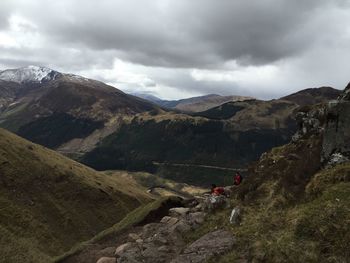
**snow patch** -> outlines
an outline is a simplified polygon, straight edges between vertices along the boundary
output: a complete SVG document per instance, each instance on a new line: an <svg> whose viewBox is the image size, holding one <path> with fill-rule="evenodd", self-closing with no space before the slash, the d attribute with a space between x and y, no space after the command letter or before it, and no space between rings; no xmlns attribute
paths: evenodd
<svg viewBox="0 0 350 263"><path fill-rule="evenodd" d="M0 71L0 78L1 80L17 82L17 83L30 82L38 82L40 83L44 81L49 81L55 79L59 73L48 68L35 66L27 66L29 67L25 67L17 69L10 69L2 71Z"/></svg>
<svg viewBox="0 0 350 263"><path fill-rule="evenodd" d="M64 76L68 79L72 81L76 81L81 82L90 81L89 79L78 75L70 74L64 74Z"/></svg>

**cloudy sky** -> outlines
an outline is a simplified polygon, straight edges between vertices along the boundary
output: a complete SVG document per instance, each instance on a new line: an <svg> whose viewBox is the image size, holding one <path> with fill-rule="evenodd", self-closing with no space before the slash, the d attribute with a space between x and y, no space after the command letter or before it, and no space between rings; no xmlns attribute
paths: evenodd
<svg viewBox="0 0 350 263"><path fill-rule="evenodd" d="M170 99L186 97L211 93L226 94L248 95L260 98L275 98L301 89L326 85L341 89L350 81L350 1L342 0L144 0L0 0L0 69L13 68L31 65L41 65L64 72L73 73L104 81L128 92L146 92Z"/></svg>

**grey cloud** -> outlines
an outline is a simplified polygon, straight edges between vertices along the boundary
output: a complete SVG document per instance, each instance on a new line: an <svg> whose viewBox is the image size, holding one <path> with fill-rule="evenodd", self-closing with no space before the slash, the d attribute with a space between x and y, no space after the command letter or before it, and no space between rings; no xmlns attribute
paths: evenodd
<svg viewBox="0 0 350 263"><path fill-rule="evenodd" d="M21 16L34 23L36 28L21 28L41 37L40 47L0 48L0 67L14 67L32 64L48 66L64 72L87 73L86 77L91 77L112 83L119 78L101 74L93 69L112 69L114 60L118 58L136 65L131 67L135 74L145 74L151 80L139 83L121 83L129 89L160 86L172 87L179 91L179 95L187 93L201 93L238 94L266 98L276 97L298 89L329 84L341 89L349 76L347 71L350 41L350 3L346 0L234 0L127 0L106 0L100 1L70 0L50 1L49 5L46 0L0 0L0 32L8 27L8 18L14 14ZM237 70L228 62L238 61L238 68L243 69L252 65L275 65L280 73L267 83L230 81L195 81L190 74L191 69ZM139 63L146 67L138 67Z"/></svg>
<svg viewBox="0 0 350 263"><path fill-rule="evenodd" d="M14 3L10 1L12 0L2 0L0 3L0 29L2 29L8 27L8 19L9 19L12 12L14 8L13 4Z"/></svg>
<svg viewBox="0 0 350 263"><path fill-rule="evenodd" d="M121 58L137 63L154 66L214 68L229 60L236 60L244 64L265 64L297 55L303 52L318 39L320 27L325 25L315 25L318 16L327 16L327 8L339 5L340 1L321 0L298 1L280 0L256 0L250 1L242 0L234 1L224 0L219 2L211 0L147 1L129 0L127 4L123 1L89 2L79 0L75 1L59 1L51 6L47 6L46 12L42 12L39 8L41 1L37 1L34 9L28 8L26 13L40 25L41 29L55 41L68 45L83 45L88 48L99 50L116 50ZM63 7L62 2L67 4Z"/></svg>
<svg viewBox="0 0 350 263"><path fill-rule="evenodd" d="M13 67L13 68L31 65L35 65L51 67L57 70L61 70L69 72L73 72L94 67L101 68L111 68L113 65L113 61L116 53L112 51L96 51L82 48L78 49L72 49L56 46L47 45L46 47L42 48L0 48L0 64L5 65L2 67Z"/></svg>

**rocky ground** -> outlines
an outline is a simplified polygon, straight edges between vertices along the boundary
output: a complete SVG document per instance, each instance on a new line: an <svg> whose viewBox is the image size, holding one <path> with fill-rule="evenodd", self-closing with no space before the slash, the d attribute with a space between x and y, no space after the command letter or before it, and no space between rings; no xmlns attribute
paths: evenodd
<svg viewBox="0 0 350 263"><path fill-rule="evenodd" d="M184 237L185 234L198 228L205 221L208 214L217 209L228 206L227 198L223 196L215 196L207 195L197 196L184 207L176 207L169 209L168 215L163 217L157 222L148 223L143 226L134 228L122 236L118 238L117 246L99 247L99 251L90 258L88 262L107 263L136 263L140 262L147 263L164 263L168 262L175 263L204 262L213 256L223 254L231 249L235 243L235 239L231 232L225 230L217 229L207 234L190 244L186 244ZM71 260L68 262L83 262L78 260Z"/></svg>

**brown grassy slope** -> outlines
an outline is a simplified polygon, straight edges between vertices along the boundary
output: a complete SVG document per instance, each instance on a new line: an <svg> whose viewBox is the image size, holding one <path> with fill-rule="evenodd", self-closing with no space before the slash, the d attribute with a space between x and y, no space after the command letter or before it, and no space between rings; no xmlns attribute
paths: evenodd
<svg viewBox="0 0 350 263"><path fill-rule="evenodd" d="M241 101L253 99L252 97L242 96L224 96L216 95L212 94L214 95L210 95L180 100L179 103L173 108L186 112L199 112L207 110L211 108L216 107L225 103L232 101Z"/></svg>
<svg viewBox="0 0 350 263"><path fill-rule="evenodd" d="M29 142L0 128L0 249L1 257L0 262L46 262L68 250L77 243L90 238L97 233L121 220L124 216L139 205L150 201L150 197L144 193L144 189L138 189L135 185L129 184L129 180L119 181L113 177L106 176L43 147Z"/></svg>
<svg viewBox="0 0 350 263"><path fill-rule="evenodd" d="M350 255L350 232L349 228L350 220L350 162L341 164L329 169L319 170L320 166L319 138L311 136L309 139L305 138L298 142L276 148L264 155L254 167L254 174L250 177L245 178L242 185L237 188L231 200L232 207L240 206L242 210L242 220L240 225L236 226L229 223L230 210L225 209L209 216L204 225L187 236L189 242L218 227L229 230L236 236L237 244L231 252L220 258L216 258L211 261L216 263L245 262L348 262Z"/></svg>
<svg viewBox="0 0 350 263"><path fill-rule="evenodd" d="M311 88L303 90L300 91L289 95L282 98L281 99L290 101L295 103L301 106L311 105L319 103L323 103L330 100L334 100L343 92L340 90L338 90L331 87L321 87L319 88Z"/></svg>
<svg viewBox="0 0 350 263"><path fill-rule="evenodd" d="M284 205L287 203L300 200L304 193L305 187L308 183L313 175L321 168L320 155L322 141L320 135L313 135L308 138L301 139L294 143L292 142L286 145L274 148L269 152L262 155L259 161L250 167L250 175L248 184L244 184L238 189L237 194L239 198L248 201L254 201L265 202L270 206Z"/></svg>

